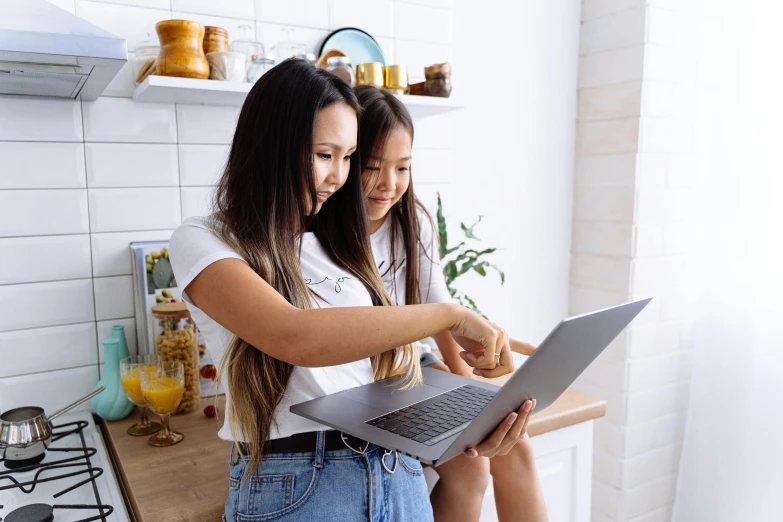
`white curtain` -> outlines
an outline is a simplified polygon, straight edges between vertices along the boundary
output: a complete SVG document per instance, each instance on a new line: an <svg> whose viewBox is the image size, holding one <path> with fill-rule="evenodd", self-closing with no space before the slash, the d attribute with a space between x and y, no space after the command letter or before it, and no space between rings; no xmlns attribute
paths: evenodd
<svg viewBox="0 0 783 522"><path fill-rule="evenodd" d="M694 2L680 29L692 36L698 61L694 109L697 170L695 255L693 261L698 314L690 401L673 520L677 522L783 522L783 30L783 6L779 0L711 0Z"/></svg>

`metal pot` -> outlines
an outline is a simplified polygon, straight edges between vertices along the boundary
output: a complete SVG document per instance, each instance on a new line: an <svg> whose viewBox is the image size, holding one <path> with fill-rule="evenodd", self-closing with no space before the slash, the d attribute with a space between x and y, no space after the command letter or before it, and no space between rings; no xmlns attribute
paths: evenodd
<svg viewBox="0 0 783 522"><path fill-rule="evenodd" d="M89 394L61 409L47 417L42 408L34 406L21 407L9 410L0 415L0 448L5 448L5 458L9 460L20 460L34 458L44 453L49 446L52 435L51 421L57 417L79 405L105 390L105 386L101 386Z"/></svg>

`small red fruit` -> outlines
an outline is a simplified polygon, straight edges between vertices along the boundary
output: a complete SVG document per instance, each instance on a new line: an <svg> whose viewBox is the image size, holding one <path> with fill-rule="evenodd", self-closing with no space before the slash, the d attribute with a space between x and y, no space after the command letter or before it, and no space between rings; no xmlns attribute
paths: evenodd
<svg viewBox="0 0 783 522"><path fill-rule="evenodd" d="M216 415L216 410L214 405L207 405L204 409L203 411L206 416L210 418L214 418Z"/></svg>
<svg viewBox="0 0 783 522"><path fill-rule="evenodd" d="M205 379L209 379L214 381L217 376L217 371L215 365L209 364L204 366L200 369L200 373L201 377Z"/></svg>

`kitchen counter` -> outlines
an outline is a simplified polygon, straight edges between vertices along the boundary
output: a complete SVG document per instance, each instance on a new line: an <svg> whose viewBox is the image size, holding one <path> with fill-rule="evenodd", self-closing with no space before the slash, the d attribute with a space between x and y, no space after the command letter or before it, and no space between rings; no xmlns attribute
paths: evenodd
<svg viewBox="0 0 783 522"><path fill-rule="evenodd" d="M103 422L105 439L113 459L118 480L122 485L129 503L129 510L138 522L198 522L220 521L227 493L230 443L219 439L216 434L222 423L222 417L208 418L201 412L205 405L214 403L214 399L204 400L197 412L171 417L171 428L186 435L182 443L166 448L155 448L147 444L147 437L133 437L126 434L127 428L138 421L137 412L121 422ZM605 416L605 402L570 388L550 407L534 415L528 426L529 435L535 436ZM224 398L218 397L218 412L223 413ZM502 384L502 379L495 379L492 384Z"/></svg>

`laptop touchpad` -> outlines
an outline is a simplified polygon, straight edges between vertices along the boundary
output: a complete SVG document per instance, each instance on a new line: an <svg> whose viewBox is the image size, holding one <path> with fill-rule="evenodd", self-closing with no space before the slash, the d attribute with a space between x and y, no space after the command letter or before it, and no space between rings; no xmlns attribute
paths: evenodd
<svg viewBox="0 0 783 522"><path fill-rule="evenodd" d="M376 383L375 384L358 387L343 391L339 395L352 400L379 408L385 409L389 411L399 409L416 403L446 392L447 390L423 384L409 390L399 390L386 384Z"/></svg>

